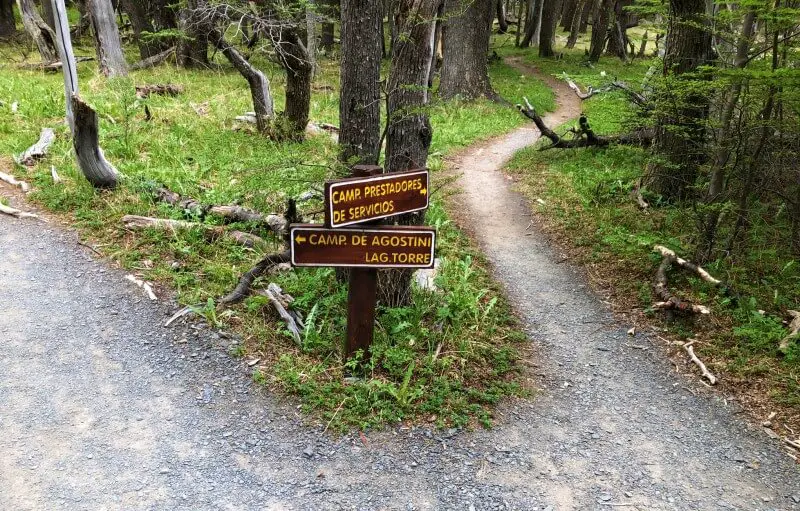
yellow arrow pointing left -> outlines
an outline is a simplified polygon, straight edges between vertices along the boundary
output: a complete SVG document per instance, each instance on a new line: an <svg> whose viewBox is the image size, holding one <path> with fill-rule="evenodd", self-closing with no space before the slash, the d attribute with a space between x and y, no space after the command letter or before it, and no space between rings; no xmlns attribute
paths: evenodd
<svg viewBox="0 0 800 511"><path fill-rule="evenodd" d="M299 235L297 237L296 235L295 241L299 244L304 242L307 241L307 238Z"/></svg>

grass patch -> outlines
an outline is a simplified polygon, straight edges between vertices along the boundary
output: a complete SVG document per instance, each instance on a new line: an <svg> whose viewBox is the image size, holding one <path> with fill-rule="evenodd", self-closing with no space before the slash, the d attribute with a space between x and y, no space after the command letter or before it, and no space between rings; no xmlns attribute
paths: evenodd
<svg viewBox="0 0 800 511"><path fill-rule="evenodd" d="M301 269L269 277L297 299L293 306L307 317L302 343L298 348L262 298L254 295L235 308L222 310L214 304L263 254L222 240L211 243L199 232L124 231L119 221L123 215L132 214L182 219L188 213L154 201L152 191L159 183L206 204L236 203L265 212L281 211L286 201L337 174L337 148L327 136L313 136L303 143L276 143L254 133L251 127L233 122L235 116L252 109L246 82L225 64L209 72L164 67L134 72L126 79L107 80L98 75L93 63L78 64L82 97L99 111L101 144L108 159L126 176L121 186L113 192L93 190L76 168L66 127L61 123L65 110L61 75L19 70L13 62L0 63L0 154L18 154L36 140L42 126L54 127L58 136L49 156L32 169L11 169L36 186L29 198L70 220L83 237L89 238L122 267L175 290L180 303L192 305L212 325L236 329L244 339L231 355L262 359L253 376L257 381L295 395L312 417L333 429L377 427L399 421L431 422L441 426L461 426L476 421L489 426L494 404L504 396L526 394L519 363L526 345L507 304L486 273L484 262L449 220L439 197L434 194L426 222L437 227L442 266L437 281L443 293L433 294L416 289L412 307L379 310L374 348L362 357L368 370L363 379L349 379L339 351L345 330L346 288L338 284L331 269ZM449 152L526 123L512 107L483 100L472 102L434 100L429 109L434 134L429 165L436 172ZM525 94L543 111L554 108L554 96L545 85L502 63L492 63L490 70L495 88L512 103ZM338 124L338 61L322 60L312 96L311 117L314 121ZM184 93L176 97L135 98L134 85L167 82L184 85ZM277 111L282 110L284 79L281 70L254 56L272 83ZM305 218L319 222L320 203L303 203ZM53 185L49 165L55 165L64 182ZM77 47L76 55L92 55L92 46ZM258 231L277 249L280 241ZM14 54L16 48L5 46L2 54ZM128 48L129 60L135 60L135 50ZM153 117L145 121L145 104ZM254 226L235 225L246 231ZM17 101L16 113L8 107Z"/></svg>

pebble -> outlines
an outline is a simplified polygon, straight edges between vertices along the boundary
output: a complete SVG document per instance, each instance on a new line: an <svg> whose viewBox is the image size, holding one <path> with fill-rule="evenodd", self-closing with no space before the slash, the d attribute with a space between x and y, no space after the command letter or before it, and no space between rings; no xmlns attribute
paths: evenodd
<svg viewBox="0 0 800 511"><path fill-rule="evenodd" d="M303 452L303 453L306 457L311 458L314 456L314 450L313 446L308 446Z"/></svg>

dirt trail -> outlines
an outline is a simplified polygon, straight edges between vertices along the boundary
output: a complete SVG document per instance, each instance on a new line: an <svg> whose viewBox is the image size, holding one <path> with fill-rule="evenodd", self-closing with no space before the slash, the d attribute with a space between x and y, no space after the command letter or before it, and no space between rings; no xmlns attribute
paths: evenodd
<svg viewBox="0 0 800 511"><path fill-rule="evenodd" d="M204 329L161 327L175 304L149 302L135 286L76 244L75 235L50 224L0 217L0 509L366 509L495 509L546 510L627 509L800 509L800 473L760 431L749 429L719 397L699 394L692 384L674 375L647 338L630 339L569 265L560 264L537 233L529 231L529 211L522 197L512 192L498 169L515 150L536 140L536 131L525 127L464 154L457 163L465 174L463 205L478 219L474 231L527 326L541 356L539 368L548 387L532 402L507 402L499 411L503 424L490 431L466 432L392 429L373 435L332 438L304 425L296 409L251 383L245 364L226 355L231 340ZM550 123L575 113L564 103Z"/></svg>

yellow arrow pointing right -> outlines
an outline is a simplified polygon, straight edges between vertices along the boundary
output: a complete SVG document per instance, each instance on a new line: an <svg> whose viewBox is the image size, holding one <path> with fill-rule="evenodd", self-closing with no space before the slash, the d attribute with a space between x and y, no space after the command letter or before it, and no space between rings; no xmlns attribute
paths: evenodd
<svg viewBox="0 0 800 511"><path fill-rule="evenodd" d="M428 189L424 188L420 190L420 194L422 195L426 195L427 194L427 190Z"/></svg>

